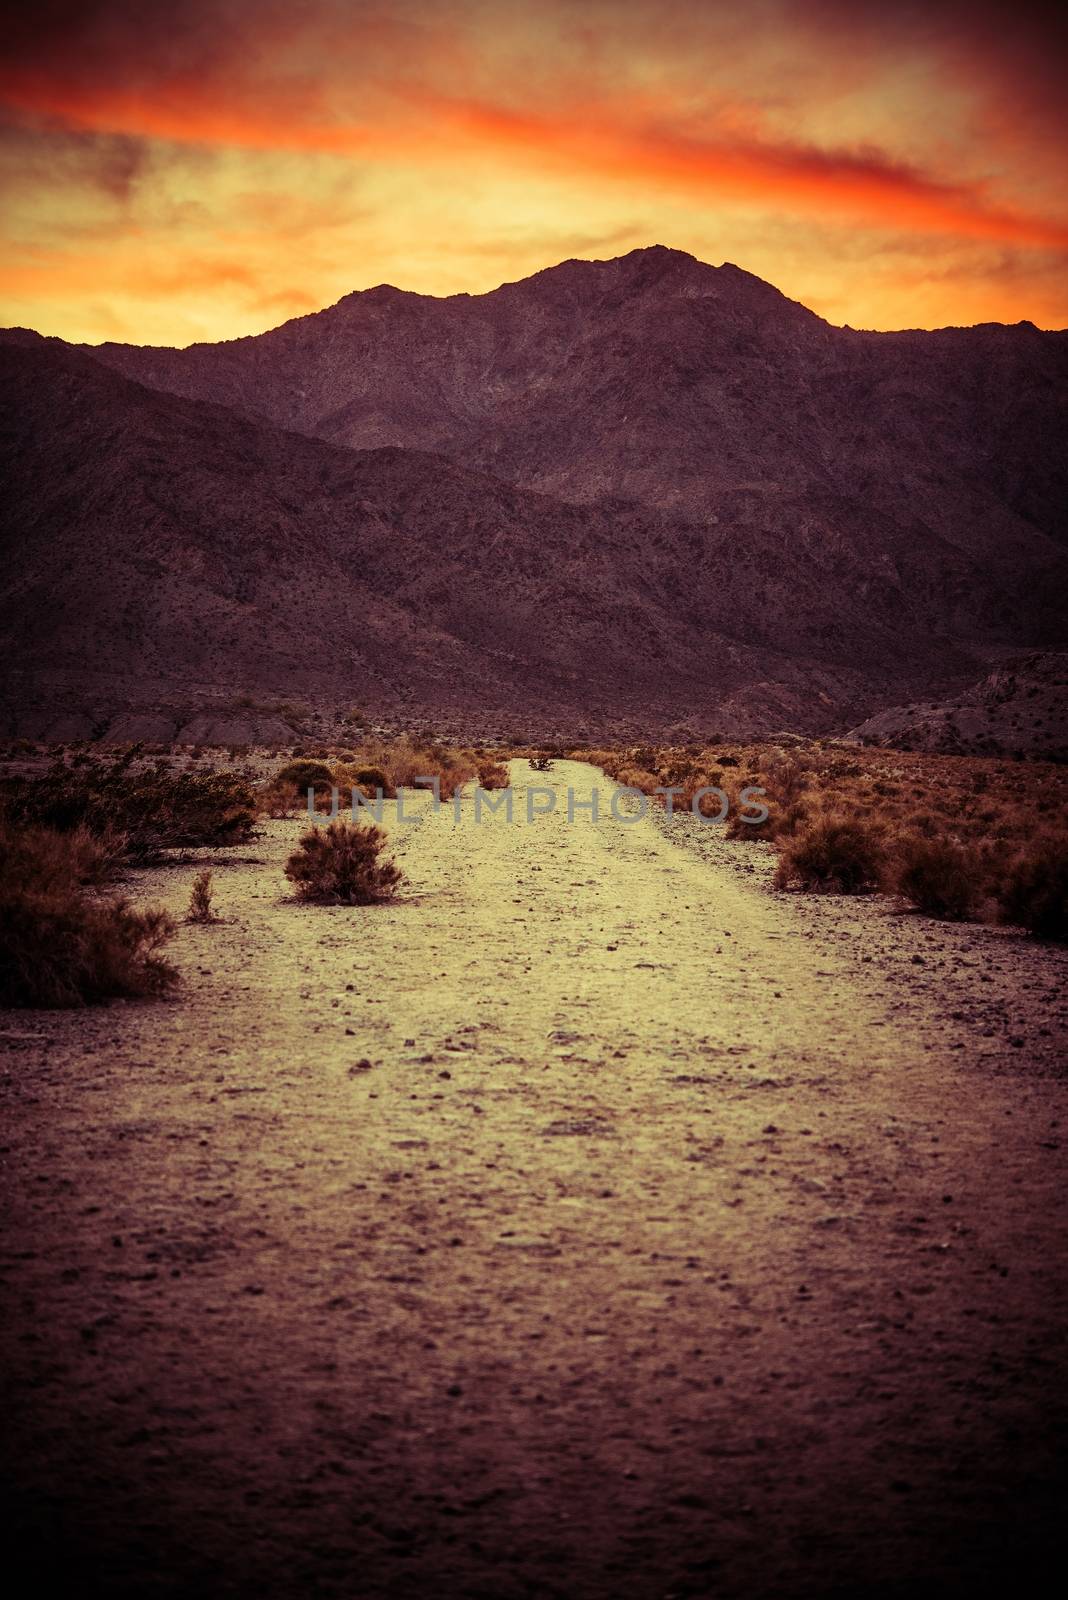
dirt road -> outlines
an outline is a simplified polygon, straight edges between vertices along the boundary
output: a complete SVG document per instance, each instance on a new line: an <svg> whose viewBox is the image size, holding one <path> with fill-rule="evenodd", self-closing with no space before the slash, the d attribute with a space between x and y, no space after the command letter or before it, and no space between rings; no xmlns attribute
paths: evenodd
<svg viewBox="0 0 1068 1600"><path fill-rule="evenodd" d="M1065 957L1005 933L888 916L882 906L770 895L760 849L724 844L694 821L567 821L562 791L606 780L572 763L536 778L516 762L515 821L439 815L393 833L411 884L396 905L370 909L300 907L289 900L280 866L301 824L273 823L242 861L216 865L221 925L180 930L181 999L84 1013L3 1015L3 1285L9 1509L41 1572L76 1573L80 1594L148 1595L600 1597L973 1593L978 1578L1042 1555L1065 1481L1054 1450L1065 1420L1068 1201L1063 1180ZM184 907L194 866L137 875L136 895ZM525 783L558 791L558 810L524 821Z"/></svg>

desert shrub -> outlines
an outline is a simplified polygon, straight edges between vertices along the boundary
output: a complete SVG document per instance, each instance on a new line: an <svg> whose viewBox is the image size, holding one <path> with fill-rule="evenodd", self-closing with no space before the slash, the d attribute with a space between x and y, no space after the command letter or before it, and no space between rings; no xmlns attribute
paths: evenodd
<svg viewBox="0 0 1068 1600"><path fill-rule="evenodd" d="M762 774L748 774L741 778L725 780L724 784L730 800L730 808L726 822L725 834L729 839L750 841L791 836L808 813L808 807L798 800L785 807L772 792L768 791ZM755 796L743 803L740 797L741 789L762 788L765 792ZM769 814L761 821L753 820L755 805L763 805Z"/></svg>
<svg viewBox="0 0 1068 1600"><path fill-rule="evenodd" d="M764 772L764 785L778 806L785 812L799 802L813 781L811 769L803 760L790 756L778 754L769 761Z"/></svg>
<svg viewBox="0 0 1068 1600"><path fill-rule="evenodd" d="M647 795L653 794L660 784L659 776L651 771L630 763L619 768L615 775L615 779L622 787L636 789Z"/></svg>
<svg viewBox="0 0 1068 1600"><path fill-rule="evenodd" d="M687 802L687 809L693 811L696 802L696 813L708 819L724 820L732 814L730 795L716 781L717 777L721 779L723 774L709 774L704 776L691 793L683 796ZM717 791L703 794L697 799L698 792L702 789Z"/></svg>
<svg viewBox="0 0 1068 1600"><path fill-rule="evenodd" d="M356 766L351 775L350 782L369 798L374 798L380 789L384 797L392 798L395 792L389 776L381 766L373 765Z"/></svg>
<svg viewBox="0 0 1068 1600"><path fill-rule="evenodd" d="M313 827L301 837L298 850L286 861L285 874L295 885L300 899L331 904L370 904L390 898L404 877L393 861L379 862L378 858L386 842L386 833L376 825L357 826L338 820L324 827Z"/></svg>
<svg viewBox="0 0 1068 1600"><path fill-rule="evenodd" d="M788 838L795 834L812 809L815 785L812 770L805 760L775 751L760 770L749 772L731 787L732 802L726 830L727 837L746 840ZM759 799L768 809L768 817L759 823L743 821L738 793L743 787L761 787L765 792ZM724 757L720 757L720 765L727 766L732 764Z"/></svg>
<svg viewBox="0 0 1068 1600"><path fill-rule="evenodd" d="M444 801L452 798L475 775L474 771L462 766L450 766L442 769L438 772L440 797Z"/></svg>
<svg viewBox="0 0 1068 1600"><path fill-rule="evenodd" d="M417 784L416 779L438 778L441 799L448 799L477 773L475 764L453 748L436 743L421 743L409 738L403 738L391 744L382 743L376 748L373 743L365 748L370 761L381 765L388 775L390 789L427 787L425 783Z"/></svg>
<svg viewBox="0 0 1068 1600"><path fill-rule="evenodd" d="M7 779L0 788L0 810L13 824L45 826L65 833L82 827L102 839L121 839L124 860L139 862L154 860L166 849L206 845L223 846L242 842L250 836L256 813L256 800L248 780L232 772L175 772L162 760L138 769L134 764L140 751L135 747L114 760L98 760L81 754L70 763L56 762L42 776Z"/></svg>
<svg viewBox="0 0 1068 1600"><path fill-rule="evenodd" d="M276 779L259 788L257 792L257 801L262 813L271 818L278 819L291 816L303 806L304 799L294 784L280 782Z"/></svg>
<svg viewBox="0 0 1068 1600"><path fill-rule="evenodd" d="M504 789L510 787L510 777L507 766L501 763L488 762L479 766L478 777L479 786L485 791Z"/></svg>
<svg viewBox="0 0 1068 1600"><path fill-rule="evenodd" d="M9 824L0 827L0 1005L56 1007L96 1002L119 996L133 997L163 994L178 979L175 971L158 953L174 931L174 923L163 910L135 911L125 899L97 896L80 881L87 865L86 838L75 830L65 835L49 829L13 827Z"/></svg>
<svg viewBox="0 0 1068 1600"><path fill-rule="evenodd" d="M660 779L663 787L680 787L695 775L697 768L692 759L683 757L670 759L660 769Z"/></svg>
<svg viewBox="0 0 1068 1600"><path fill-rule="evenodd" d="M1000 921L1028 929L1039 938L1061 941L1068 939L1068 842L1061 839L1037 842L1014 859L1005 872L998 894Z"/></svg>
<svg viewBox="0 0 1068 1600"><path fill-rule="evenodd" d="M798 889L809 892L861 893L872 891L879 886L884 867L884 855L881 833L852 817L831 811L821 811L809 817L783 842L774 880L776 887Z"/></svg>
<svg viewBox="0 0 1068 1600"><path fill-rule="evenodd" d="M19 877L43 890L71 882L83 885L100 885L112 878L121 858L121 843L111 838L98 838L82 826L65 833L45 828L0 824L0 844L5 879L12 881Z"/></svg>
<svg viewBox="0 0 1068 1600"><path fill-rule="evenodd" d="M951 840L917 836L907 839L897 846L887 872L887 883L912 905L929 915L947 920L967 920L976 914L983 898L985 863L977 847L965 847Z"/></svg>
<svg viewBox="0 0 1068 1600"><path fill-rule="evenodd" d="M212 872L208 869L203 869L195 878L192 886L187 921L191 923L209 924L219 920L213 908Z"/></svg>
<svg viewBox="0 0 1068 1600"><path fill-rule="evenodd" d="M534 771L541 772L546 772L552 769L552 757L547 753L542 752L531 756L529 764Z"/></svg>
<svg viewBox="0 0 1068 1600"><path fill-rule="evenodd" d="M299 759L289 763L274 775L274 782L280 784L290 784L294 786L303 799L308 788L313 788L317 794L324 790L329 791L335 780L330 768L323 760Z"/></svg>
<svg viewBox="0 0 1068 1600"><path fill-rule="evenodd" d="M380 787L385 798L394 798L400 788L427 788L427 783L416 783L417 779L437 779L441 798L448 799L477 773L478 760L474 753L434 742L424 743L410 736L394 740L377 737L365 739L351 754L352 760L335 765L332 780L339 789L341 804L348 805L355 787L369 799L373 798Z"/></svg>
<svg viewBox="0 0 1068 1600"><path fill-rule="evenodd" d="M897 876L910 864L909 897L934 915L984 917L994 911L1008 869L998 863L1014 864L1024 902L1054 901L1049 925L1057 925L1056 893L1027 878L1026 862L1038 849L1046 860L1063 833L1059 819L1068 811L1068 769L1051 761L1035 763L1023 793L1018 768L1007 757L936 755L885 748L838 747L835 743L790 745L780 736L772 743L739 744L731 738L722 750L686 741L677 729L674 744L657 751L659 784L679 789L671 809L685 813L699 788L716 782L731 798L725 836L742 840L768 840L785 853L792 839L831 814L873 838L884 856L884 887L898 888ZM600 767L610 779L633 781L634 748L603 749L588 744L576 747L572 755ZM763 787L770 817L762 825L742 821L741 788ZM1030 913L1026 904L1013 913L1025 926ZM922 844L931 846L929 854L910 854ZM711 796L705 807L714 813L719 803Z"/></svg>
<svg viewBox="0 0 1068 1600"><path fill-rule="evenodd" d="M572 759L588 763L599 768L609 777L614 777L616 772L622 764L622 759L617 752L589 747L575 747L571 753Z"/></svg>

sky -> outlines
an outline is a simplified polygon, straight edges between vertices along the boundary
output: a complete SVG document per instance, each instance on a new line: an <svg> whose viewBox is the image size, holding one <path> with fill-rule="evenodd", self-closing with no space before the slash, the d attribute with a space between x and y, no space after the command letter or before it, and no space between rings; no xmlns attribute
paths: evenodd
<svg viewBox="0 0 1068 1600"><path fill-rule="evenodd" d="M434 295L484 292L571 257L604 259L656 242L752 271L838 325L884 329L1030 320L1042 327L1068 327L1068 9L1024 0L654 0L186 0L174 7L149 0L26 0L0 33L0 322L90 343L107 339L179 345L255 333L382 282Z"/></svg>

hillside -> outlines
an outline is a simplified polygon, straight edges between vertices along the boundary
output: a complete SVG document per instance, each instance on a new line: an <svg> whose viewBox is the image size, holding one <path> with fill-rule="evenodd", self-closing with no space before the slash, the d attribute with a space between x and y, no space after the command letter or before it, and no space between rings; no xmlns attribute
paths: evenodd
<svg viewBox="0 0 1068 1600"><path fill-rule="evenodd" d="M1068 761L1068 652L1049 652L1010 657L979 682L966 687L949 699L887 708L866 721L849 736L865 743L884 744L896 749L948 753L1017 752L1026 756Z"/></svg>
<svg viewBox="0 0 1068 1600"><path fill-rule="evenodd" d="M1068 340L1024 326L880 336L835 329L746 273L656 249L608 262L571 262L485 296L437 300L379 288L256 338L175 351L103 346L90 353L16 329L0 342L6 506L1 636L11 668L3 711L8 731L73 716L78 728L107 729L116 712L160 713L174 735L193 706L244 697L439 715L492 728L529 716L536 726L828 731L974 681L1004 654L1058 643L1068 587L1063 448Z"/></svg>
<svg viewBox="0 0 1068 1600"><path fill-rule="evenodd" d="M875 586L886 563L908 561L918 544L937 537L998 575L1009 596L1020 593L1021 572L1047 569L1068 540L1068 466L1062 444L1068 417L1068 333L1041 333L1029 324L879 335L835 328L734 265L713 268L681 252L656 247L607 262L570 261L485 295L437 299L383 287L349 295L334 306L257 337L175 351L103 344L96 357L153 386L222 403L292 429L359 448L389 445L430 450L514 483L579 502L622 499L690 517L703 525L769 532L785 540L839 545L868 559ZM1036 644L1056 639L1049 614L1034 618ZM943 598L952 629L960 598L952 586Z"/></svg>
<svg viewBox="0 0 1068 1600"><path fill-rule="evenodd" d="M414 708L500 719L528 707L557 716L678 715L678 706L714 712L726 692L770 680L768 715L801 714L814 694L825 718L836 680L822 653L799 659L761 641L768 631L756 615L748 630L731 613L730 551L703 550L706 571L723 570L725 597L714 612L733 633L717 632L693 595L682 595L677 550L697 541L695 530L645 514L563 505L413 450L351 451L246 420L225 409L149 390L56 343L0 345L6 499L2 645L9 664L6 711L10 731L52 707L106 728L110 712L245 693L398 712ZM797 581L813 591L812 628L819 632L819 576L797 567ZM866 693L866 677L843 658L841 668L851 699ZM759 612L762 590L742 565L742 586Z"/></svg>

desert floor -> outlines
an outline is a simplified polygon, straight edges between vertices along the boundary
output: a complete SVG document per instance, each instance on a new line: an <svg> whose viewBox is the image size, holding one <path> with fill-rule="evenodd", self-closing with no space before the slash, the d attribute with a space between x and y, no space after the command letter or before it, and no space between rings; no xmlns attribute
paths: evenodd
<svg viewBox="0 0 1068 1600"><path fill-rule="evenodd" d="M2 1265L6 1506L35 1573L87 1595L608 1597L976 1594L980 1581L1037 1566L1053 1544L1066 1473L1056 1453L1068 1410L1068 1216L1064 1156L1068 955L1009 932L894 915L887 903L773 895L765 846L727 843L691 818L567 823L562 791L612 787L591 769L561 761L543 778L514 762L516 818L453 822L451 808L392 833L410 885L392 906L311 908L292 902L280 867L303 823L271 822L255 844L213 861L221 924L179 930L180 997L76 1013L10 1012L1 1017L4 1232ZM196 863L132 875L131 892L183 912ZM523 820L529 781L561 793L557 812Z"/></svg>

